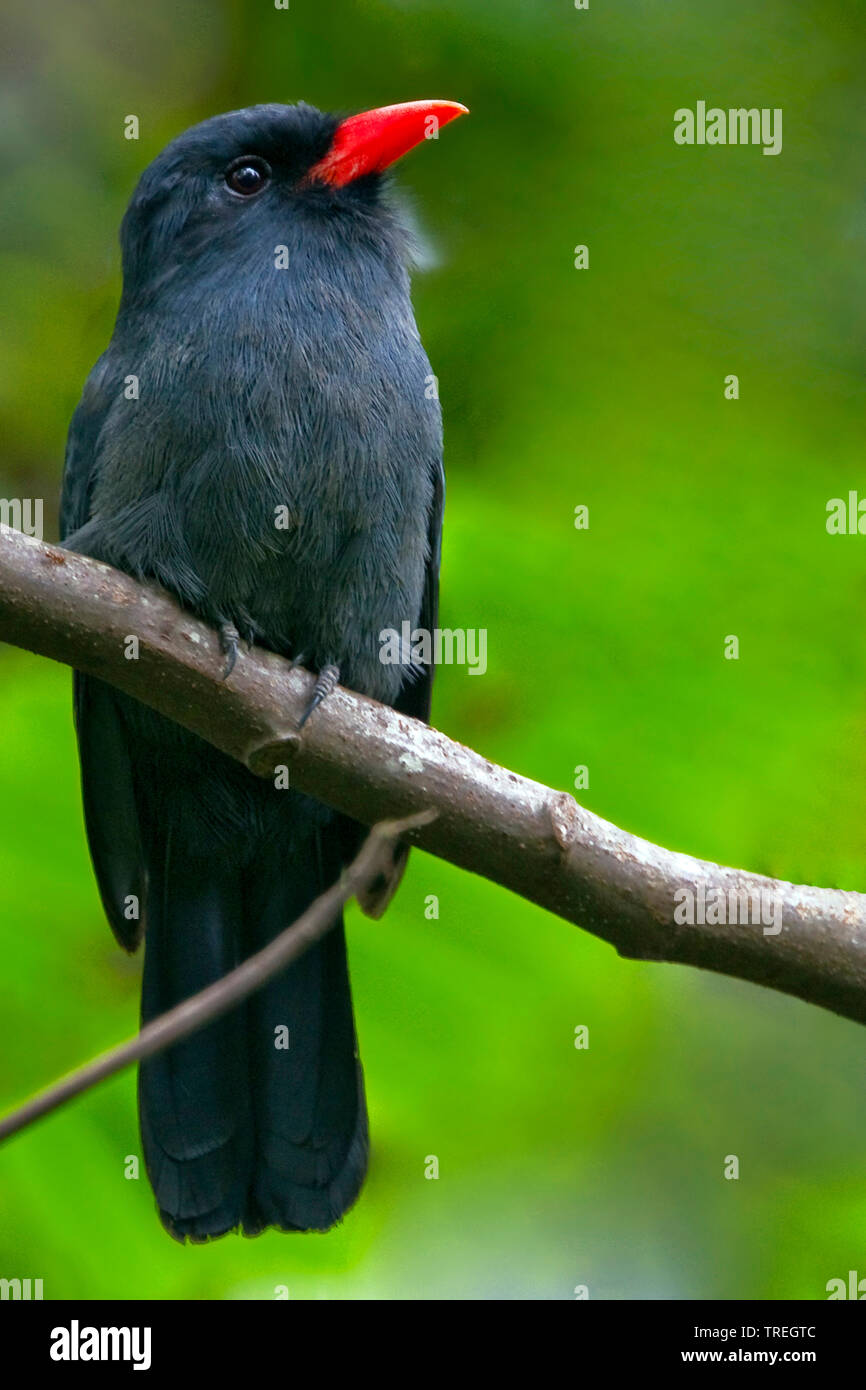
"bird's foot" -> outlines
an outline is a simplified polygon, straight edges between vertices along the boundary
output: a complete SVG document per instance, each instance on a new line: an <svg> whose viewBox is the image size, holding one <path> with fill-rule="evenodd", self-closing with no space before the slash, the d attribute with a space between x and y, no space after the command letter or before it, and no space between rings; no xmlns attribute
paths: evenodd
<svg viewBox="0 0 866 1390"><path fill-rule="evenodd" d="M240 645L244 644L248 649L252 649L258 639L262 634L252 618L242 609L238 609L235 622L223 617L219 620L218 627L221 648L227 657L227 663L222 680L228 679L234 669L239 652Z"/></svg>
<svg viewBox="0 0 866 1390"><path fill-rule="evenodd" d="M227 680L234 669L237 659L241 639L237 628L232 622L222 622L219 628L220 646L227 659L226 667L223 674L223 680Z"/></svg>
<svg viewBox="0 0 866 1390"><path fill-rule="evenodd" d="M315 710L339 684L340 674L339 668L335 665L330 664L323 667L319 672L311 698L298 724L298 730L302 728Z"/></svg>

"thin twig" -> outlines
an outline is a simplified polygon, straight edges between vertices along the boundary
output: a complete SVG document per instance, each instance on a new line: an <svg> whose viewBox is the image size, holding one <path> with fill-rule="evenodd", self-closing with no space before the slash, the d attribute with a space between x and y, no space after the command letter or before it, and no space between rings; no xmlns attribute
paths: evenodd
<svg viewBox="0 0 866 1390"><path fill-rule="evenodd" d="M205 1026L251 995L306 951L330 930L340 909L351 898L374 882L387 859L389 847L408 833L429 823L436 813L426 812L398 821L380 823L370 833L354 861L344 871L339 880L316 899L305 912L270 943L224 977L147 1024L137 1036L117 1046L47 1088L0 1121L0 1143L87 1090L135 1062L151 1057Z"/></svg>

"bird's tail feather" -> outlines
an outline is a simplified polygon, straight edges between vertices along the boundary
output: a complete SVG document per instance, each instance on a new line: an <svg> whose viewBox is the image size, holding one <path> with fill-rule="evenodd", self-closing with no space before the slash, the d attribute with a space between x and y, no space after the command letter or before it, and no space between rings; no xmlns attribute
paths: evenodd
<svg viewBox="0 0 866 1390"><path fill-rule="evenodd" d="M325 1230L336 1222L357 1197L367 1165L367 1124L362 1075L357 1053L342 921L327 936L243 1005L185 1041L141 1065L139 1085L140 1118L146 1163L164 1224L177 1239L205 1240L241 1226L251 1236L272 1225L284 1230ZM142 1018L146 1021L228 972L241 957L258 950L299 916L340 871L324 830L305 858L269 842L243 876L212 861L172 863L171 847L166 845L159 873L151 863Z"/></svg>
<svg viewBox="0 0 866 1390"><path fill-rule="evenodd" d="M356 1043L343 925L339 919L325 938L249 1000L247 1031L255 1140L253 1177L244 1211L244 1230L251 1235L271 1225L284 1230L327 1230L356 1199L366 1173L368 1142L363 1079ZM268 845L248 875L245 908L247 952L259 949L299 916L339 873L339 862L326 862L333 842L326 832L320 832L308 858L288 872L278 851Z"/></svg>
<svg viewBox="0 0 866 1390"><path fill-rule="evenodd" d="M239 1008L142 1064L139 1073L139 1110L145 1162L164 1225L177 1239L205 1240L225 1233L238 1224L249 1178L252 1144L244 1010ZM238 942L234 928L240 920L240 885L215 862L174 857L169 843L160 855L151 857L141 1021L147 1022L224 975L237 964Z"/></svg>

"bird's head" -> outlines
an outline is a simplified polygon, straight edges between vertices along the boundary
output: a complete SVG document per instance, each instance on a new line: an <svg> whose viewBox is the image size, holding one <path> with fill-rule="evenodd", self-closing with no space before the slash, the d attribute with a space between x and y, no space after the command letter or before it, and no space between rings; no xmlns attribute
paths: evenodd
<svg viewBox="0 0 866 1390"><path fill-rule="evenodd" d="M376 109L342 119L307 105L260 105L217 116L192 127L169 144L144 172L127 209L121 232L126 295L157 288L184 266L200 261L205 269L222 263L238 270L248 256L272 252L276 243L291 239L292 228L312 220L327 230L329 224L368 226L378 213L387 221L387 207L382 198L383 176L393 163L424 140L437 138L440 127L467 111L451 101L425 100Z"/></svg>

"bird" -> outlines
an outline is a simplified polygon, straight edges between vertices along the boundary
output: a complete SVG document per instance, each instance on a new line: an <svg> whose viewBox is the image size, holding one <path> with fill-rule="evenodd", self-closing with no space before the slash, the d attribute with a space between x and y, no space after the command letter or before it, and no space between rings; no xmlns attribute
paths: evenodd
<svg viewBox="0 0 866 1390"><path fill-rule="evenodd" d="M112 338L87 379L68 434L61 499L61 543L171 593L184 609L218 629L227 680L253 642L307 668L317 677L305 720L337 682L414 717L429 721L433 667L381 659L380 633L436 626L444 492L442 426L436 381L417 329L410 296L414 233L391 184L391 165L467 109L450 100L405 102L343 117L304 104L266 103L214 116L179 134L143 171L121 223L122 291ZM87 674L75 672L73 700L86 834L102 905L119 944L131 953L143 942L142 1025L221 978L293 922L339 875L364 834L361 826L301 792L262 778L142 703ZM162 1225L179 1242L203 1243L231 1232L328 1231L359 1195L369 1163L368 1120L341 916L320 942L236 1009L139 1066L138 1100L142 1153ZM372 916L382 912L403 872L401 857L361 903Z"/></svg>

